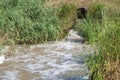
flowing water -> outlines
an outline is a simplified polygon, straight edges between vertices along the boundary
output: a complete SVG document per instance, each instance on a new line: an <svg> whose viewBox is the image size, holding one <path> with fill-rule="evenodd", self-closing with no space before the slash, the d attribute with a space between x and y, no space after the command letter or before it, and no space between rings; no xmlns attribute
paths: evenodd
<svg viewBox="0 0 120 80"><path fill-rule="evenodd" d="M16 50L11 53L11 49L13 49L9 46L5 46L7 47L3 50L3 52L5 56L5 60L3 64L0 64L0 80L87 80L88 70L81 56L85 56L90 54L92 51L90 45L87 45L82 43L84 40L73 30L71 30L67 38L63 40L59 41L44 43L46 44L28 45L16 45L14 50ZM9 55L10 54L12 55Z"/></svg>

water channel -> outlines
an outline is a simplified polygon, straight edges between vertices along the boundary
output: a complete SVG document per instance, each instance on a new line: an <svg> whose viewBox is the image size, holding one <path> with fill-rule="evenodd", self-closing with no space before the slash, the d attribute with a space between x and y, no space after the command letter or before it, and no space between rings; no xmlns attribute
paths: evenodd
<svg viewBox="0 0 120 80"><path fill-rule="evenodd" d="M3 64L0 64L0 80L88 80L88 76L87 76L89 72L86 66L82 57L88 55L93 52L92 51L91 46L89 45L84 44L84 39L80 36L74 30L70 30L68 37L60 41L48 42L48 43L33 45L16 45L13 52L11 54L11 46L6 46L4 50L3 49L3 53L5 56L5 60Z"/></svg>

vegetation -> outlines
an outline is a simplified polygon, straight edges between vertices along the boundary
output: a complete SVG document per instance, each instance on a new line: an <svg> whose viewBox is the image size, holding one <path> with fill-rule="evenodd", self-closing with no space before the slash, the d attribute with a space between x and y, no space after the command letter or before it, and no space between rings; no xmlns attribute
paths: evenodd
<svg viewBox="0 0 120 80"><path fill-rule="evenodd" d="M57 40L62 38L66 35L63 34L66 34L66 30L61 27L63 25L63 21L62 24L61 26L60 24L60 18L66 16L67 13L64 12L67 12L63 10L68 10L70 14L71 13L70 9L71 10L69 5L65 5L54 8L50 7L46 7L44 4L45 1L43 0L1 0L0 3L0 38L1 36L0 41L2 43L9 44L13 43L17 44L26 43L37 43L41 42Z"/></svg>
<svg viewBox="0 0 120 80"><path fill-rule="evenodd" d="M120 22L119 24L120 18L120 11L118 7L116 10L116 8L107 3L99 3L95 2L90 5L88 9L88 14L87 16L88 18L86 22L81 22L79 26L79 30L83 32L84 36L87 40L87 41L93 45L94 45L95 49L96 49L95 54L94 54L87 60L87 64L90 70L90 76L91 80L119 80L120 78L120 71L119 73L120 65Z"/></svg>
<svg viewBox="0 0 120 80"><path fill-rule="evenodd" d="M10 44L37 43L49 41L58 40L62 38L67 35L68 31L75 25L76 18L75 20L76 7L72 4L71 3L67 4L67 3L56 6L57 5L51 7L45 5L45 0L0 0L0 45L3 44ZM85 22L81 22L77 28L77 30L82 31L86 40L94 46L96 50L94 55L90 56L91 57L87 60L87 64L90 70L90 76L91 80L119 80L120 76L120 22L120 11L119 7L120 1L118 0L110 0L115 2L113 3L111 7L111 3L96 3L96 2L89 5L87 19ZM71 0L71 2L74 1L72 2L76 1L79 2L79 0ZM115 4L116 6L115 8L114 6ZM104 1L106 0L101 0Z"/></svg>
<svg viewBox="0 0 120 80"><path fill-rule="evenodd" d="M60 5L58 9L58 13L57 13L59 20L59 25L60 25L62 29L65 34L63 35L66 36L68 34L69 30L75 26L76 20L76 7L72 4L70 4L64 3Z"/></svg>

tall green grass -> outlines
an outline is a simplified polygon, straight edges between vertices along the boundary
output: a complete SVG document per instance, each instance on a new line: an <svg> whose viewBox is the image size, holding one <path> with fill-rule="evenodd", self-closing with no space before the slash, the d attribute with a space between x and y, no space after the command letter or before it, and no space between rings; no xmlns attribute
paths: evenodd
<svg viewBox="0 0 120 80"><path fill-rule="evenodd" d="M73 13L75 13L75 9L74 5L70 4L61 4L60 6L52 7L46 7L45 4L45 0L1 0L0 3L0 42L2 43L9 44L13 43L11 44L33 43L37 43L49 41L58 40L64 37L65 37L69 30L72 26L74 23L75 14L73 17Z"/></svg>
<svg viewBox="0 0 120 80"><path fill-rule="evenodd" d="M102 3L93 3L88 9L88 16L87 14L88 20L87 18L86 22L81 22L79 26L79 30L83 32L84 36L87 40L87 41L93 45L94 45L96 51L94 53L87 61L87 64L90 70L90 79L93 80L118 80L120 79L120 75L119 71L120 67L120 22L120 12L118 8L117 10L114 8L115 7L108 4Z"/></svg>
<svg viewBox="0 0 120 80"><path fill-rule="evenodd" d="M65 34L63 35L66 36L68 34L69 30L75 26L76 20L76 8L74 4L62 3L62 4L58 6L58 10L57 14L59 19L59 24L62 28L62 30L63 30Z"/></svg>
<svg viewBox="0 0 120 80"><path fill-rule="evenodd" d="M56 40L61 38L62 29L60 27L58 23L58 18L54 8L49 8L44 6L44 0L1 0L0 3L0 35L3 36L6 34L7 34L7 38L6 43L11 42L9 41L14 41L16 43L36 43L48 41Z"/></svg>

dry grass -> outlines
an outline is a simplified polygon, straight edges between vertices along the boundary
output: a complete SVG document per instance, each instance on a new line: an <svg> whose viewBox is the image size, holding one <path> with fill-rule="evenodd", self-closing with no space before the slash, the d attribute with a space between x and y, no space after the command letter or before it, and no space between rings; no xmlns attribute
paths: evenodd
<svg viewBox="0 0 120 80"><path fill-rule="evenodd" d="M0 44L5 44L8 38L8 34L3 35L5 36L0 37Z"/></svg>
<svg viewBox="0 0 120 80"><path fill-rule="evenodd" d="M105 69L107 73L106 75L105 73L105 76L106 80L119 80L120 78L120 63L118 58L116 62L113 61L109 62L109 67L105 67L107 68Z"/></svg>
<svg viewBox="0 0 120 80"><path fill-rule="evenodd" d="M83 6L84 7L88 7L89 5L90 4L94 2L102 2L100 1L110 3L112 5L116 5L114 6L120 7L120 0L46 0L46 5L49 6L57 6L63 3L67 3L70 4L68 3L72 4L71 3L75 5L76 7L80 7Z"/></svg>
<svg viewBox="0 0 120 80"><path fill-rule="evenodd" d="M84 5L85 1L88 1L86 0L46 0L46 5L51 6L57 6L63 3L66 3L71 4L71 3L77 6L77 7L82 6Z"/></svg>

